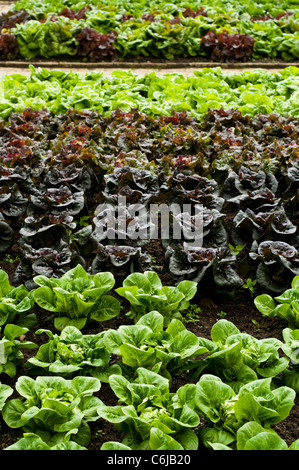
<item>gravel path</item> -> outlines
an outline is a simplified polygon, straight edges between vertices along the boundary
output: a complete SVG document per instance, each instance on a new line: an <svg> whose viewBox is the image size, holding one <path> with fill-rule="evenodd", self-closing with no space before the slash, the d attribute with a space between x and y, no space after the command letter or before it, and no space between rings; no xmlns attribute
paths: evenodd
<svg viewBox="0 0 299 470"><path fill-rule="evenodd" d="M13 2L6 2L0 1L0 13L6 12L10 10L12 5L13 5Z"/></svg>

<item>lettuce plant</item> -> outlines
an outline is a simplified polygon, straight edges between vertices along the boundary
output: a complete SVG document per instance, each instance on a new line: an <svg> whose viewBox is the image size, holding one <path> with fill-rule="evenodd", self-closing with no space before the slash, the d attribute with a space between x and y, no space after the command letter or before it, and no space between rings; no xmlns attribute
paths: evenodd
<svg viewBox="0 0 299 470"><path fill-rule="evenodd" d="M117 34L114 30L107 34L102 34L98 33L94 28L84 27L76 37L76 41L78 41L78 46L77 55L88 59L91 61L97 61L111 58L116 54L116 50L114 46L114 43L117 37Z"/></svg>
<svg viewBox="0 0 299 470"><path fill-rule="evenodd" d="M278 182L275 176L272 172L259 170L260 171L254 171L242 165L235 171L230 171L228 177L224 180L222 195L229 203L240 205L245 202L253 207L257 196L265 194L265 198L267 193L275 195L278 188Z"/></svg>
<svg viewBox="0 0 299 470"><path fill-rule="evenodd" d="M5 373L11 377L15 377L17 372L17 367L23 360L24 356L21 349L26 348L38 348L37 344L33 343L34 342L24 340L20 338L28 332L28 328L23 328L16 325L11 324L7 324L4 329L2 338L0 341L0 350L4 355L4 361L0 360L0 374Z"/></svg>
<svg viewBox="0 0 299 470"><path fill-rule="evenodd" d="M15 28L16 24L23 23L29 20L30 16L27 12L28 11L24 10L20 9L21 10L10 10L6 12L1 13L0 18L0 29L10 29Z"/></svg>
<svg viewBox="0 0 299 470"><path fill-rule="evenodd" d="M21 246L21 252L23 256L15 272L14 278L14 282L17 283L23 282L26 287L31 290L36 288L36 284L33 280L34 276L39 275L49 277L60 277L79 264L84 264L83 258L66 242L62 240L51 240L48 245L54 244L54 247L41 247L37 249L30 245L25 244Z"/></svg>
<svg viewBox="0 0 299 470"><path fill-rule="evenodd" d="M54 438L52 443L51 441L46 443L39 435L32 433L23 433L23 437L19 438L16 442L3 449L4 450L13 450L11 451L20 450L53 450L55 451L60 450L64 450L68 451L72 450L87 450L87 448L78 444L75 442L70 440L70 435L60 439Z"/></svg>
<svg viewBox="0 0 299 470"><path fill-rule="evenodd" d="M265 428L271 430L271 426L276 424L287 418L294 404L296 394L294 390L285 386L272 388L272 378L266 378L252 381L242 386L237 393L228 385L223 382L220 378L214 375L204 374L200 379L196 385L196 393L195 400L196 408L201 416L205 418L208 425L202 434L209 433L208 441L212 441L219 439L219 434L223 433L226 442L231 443L236 440L236 433L244 424L251 421L255 421Z"/></svg>
<svg viewBox="0 0 299 470"><path fill-rule="evenodd" d="M71 439L84 447L90 442L90 429L88 423L98 419L97 408L102 402L92 395L100 389L101 383L97 378L89 377L76 377L70 381L60 377L40 376L35 379L25 376L20 376L14 387L21 397L7 401L2 410L2 416L8 426L15 429L22 428L22 431L36 434L47 443L58 442L70 436Z"/></svg>
<svg viewBox="0 0 299 470"><path fill-rule="evenodd" d="M16 58L19 54L19 49L17 39L15 35L8 32L5 32L0 34L0 51L1 57L2 57L7 60L12 60Z"/></svg>
<svg viewBox="0 0 299 470"><path fill-rule="evenodd" d="M44 214L47 211L54 215L59 215L66 212L71 216L79 214L85 206L84 191L72 191L66 184L62 184L58 187L47 187L43 184L37 188L38 190L35 194L31 194L30 203L27 213L31 216L33 215L37 217Z"/></svg>
<svg viewBox="0 0 299 470"><path fill-rule="evenodd" d="M174 318L182 320L182 316L181 312L187 309L191 300L196 293L197 287L196 283L188 280L180 282L176 287L172 286L163 286L161 281L157 273L152 271L146 271L143 273L134 273L129 275L123 282L123 286L116 289L116 292L121 296L126 298L130 303L130 311L126 314L136 322L145 314L155 310L159 312L164 318L164 326L169 325L170 321Z"/></svg>
<svg viewBox="0 0 299 470"><path fill-rule="evenodd" d="M104 340L104 331L96 334L83 335L80 330L72 326L66 326L63 330L60 335L54 334L49 330L39 329L34 334L39 334L46 333L49 338L48 342L41 345L34 357L29 358L26 364L30 369L30 373L37 375L40 373L50 375L59 375L63 377L68 378L78 375L86 376L89 375L97 378L102 382L108 382L109 376L113 374L121 373L121 368L118 364L109 365L111 357L110 353L107 349Z"/></svg>
<svg viewBox="0 0 299 470"><path fill-rule="evenodd" d="M13 394L13 388L5 384L0 383L0 411L2 410L7 398Z"/></svg>
<svg viewBox="0 0 299 470"><path fill-rule="evenodd" d="M299 327L299 276L295 276L292 281L291 288L287 289L280 295L273 298L273 297L268 294L262 294L258 296L254 299L254 303L259 312L261 312L263 316L271 318L277 317L288 322L290 328L295 329Z"/></svg>
<svg viewBox="0 0 299 470"><path fill-rule="evenodd" d="M219 377L237 393L242 386L261 377L275 377L286 369L289 364L289 359L285 357L280 357L280 352L283 348L283 342L275 338L258 339L246 333L242 333L232 322L222 319L213 325L211 332L211 340L203 338L199 338L199 343L207 348L209 354L202 360L195 361L193 366L198 365L198 367L191 372L191 377L194 379L204 372L213 374Z"/></svg>
<svg viewBox="0 0 299 470"><path fill-rule="evenodd" d="M272 429L265 428L255 421L250 421L239 428L236 434L236 441L233 441L231 445L229 445L231 439L224 433L211 433L210 431L202 430L199 431L199 439L204 446L215 450L259 450L299 450L299 440L294 441L290 446Z"/></svg>
<svg viewBox="0 0 299 470"><path fill-rule="evenodd" d="M124 375L135 376L135 370L139 367L146 368L165 376L171 381L172 376L176 375L188 370L193 359L200 356L208 351L206 347L200 345L200 341L195 334L187 330L181 321L176 319L172 319L165 331L163 328L164 322L164 317L159 312L153 311L142 316L135 325L122 325L116 330L111 329L106 332L103 338L104 344L109 352L121 357L120 365Z"/></svg>
<svg viewBox="0 0 299 470"><path fill-rule="evenodd" d="M3 385L0 381L0 412L1 412L4 406L7 399L13 394L14 390L13 388L8 385L4 384ZM0 432L1 430L1 422L0 424Z"/></svg>
<svg viewBox="0 0 299 470"><path fill-rule="evenodd" d="M119 314L120 310L120 302L112 296L106 294L114 285L115 281L113 275L108 272L99 273L92 275L87 274L83 267L79 264L74 268L68 271L60 278L48 278L45 276L35 276L33 280L39 286L34 292L34 298L37 304L44 309L49 311L55 313L54 324L57 329L61 330L66 326L74 326L80 330L88 323L93 320L101 322L112 318Z"/></svg>
<svg viewBox="0 0 299 470"><path fill-rule="evenodd" d="M75 36L80 30L77 22L73 22L68 18L60 16L56 18L54 22L50 17L44 23L36 20L30 20L25 23L17 25L13 30L16 37L20 55L27 59L32 59L38 56L46 57L48 58L63 55L67 55L72 56L76 54L77 50L77 46Z"/></svg>
<svg viewBox="0 0 299 470"><path fill-rule="evenodd" d="M31 328L35 325L37 320L35 314L29 314L34 305L33 293L27 290L24 285L19 285L18 287L14 287L10 284L8 274L4 271L0 269L0 326L10 323L25 327Z"/></svg>
<svg viewBox="0 0 299 470"><path fill-rule="evenodd" d="M294 276L299 276L299 259L298 250L294 246L282 241L274 241L269 240L261 242L259 245L255 240L252 246L249 255L253 260L257 262L256 279L261 288L268 292L276 294L282 294L287 288Z"/></svg>
<svg viewBox="0 0 299 470"><path fill-rule="evenodd" d="M215 179L200 176L199 174L187 174L174 172L171 176L168 177L162 187L162 193L166 194L174 202L181 203L195 203L200 204L209 209L214 209L221 211L224 203L224 199L220 194L220 188Z"/></svg>
<svg viewBox="0 0 299 470"><path fill-rule="evenodd" d="M165 435L171 437L186 450L197 450L198 442L193 428L199 425L199 418L195 409L195 384L187 384L181 387L174 393L169 393L169 381L158 374L141 367L137 369L137 377L132 383L124 377L119 375L110 376L109 383L112 389L119 399L119 406L110 406L102 405L98 407L98 413L100 417L114 424L128 436L121 443L135 450L151 448L152 428L157 428L163 442Z"/></svg>
<svg viewBox="0 0 299 470"><path fill-rule="evenodd" d="M230 233L232 241L235 245L250 245L253 240L257 240L260 242L263 240L277 240L286 241L291 244L298 232L297 227L288 218L284 209L282 208L276 208L269 211L257 211L255 212L248 208L244 211L240 210L236 215L233 221L232 229Z"/></svg>

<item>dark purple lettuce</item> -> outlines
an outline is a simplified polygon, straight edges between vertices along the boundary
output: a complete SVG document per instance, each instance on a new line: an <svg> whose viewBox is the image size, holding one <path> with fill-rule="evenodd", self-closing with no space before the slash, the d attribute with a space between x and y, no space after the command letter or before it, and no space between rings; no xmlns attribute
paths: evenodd
<svg viewBox="0 0 299 470"><path fill-rule="evenodd" d="M30 202L28 209L28 214L34 216L41 215L47 212L54 215L59 215L67 211L69 215L73 216L78 214L83 210L85 203L84 191L76 191L72 192L70 188L66 185L61 185L57 188L47 187L42 184L38 188L38 193L34 195L31 195Z"/></svg>
<svg viewBox="0 0 299 470"><path fill-rule="evenodd" d="M24 245L20 251L21 260L15 272L14 278L13 280L15 284L24 284L29 289L36 287L36 286L32 278L37 275L41 275L49 277L60 277L78 264L81 264L84 268L85 264L84 259L68 246L66 242L61 242L60 245L55 248L47 247L43 247L36 249L28 245Z"/></svg>
<svg viewBox="0 0 299 470"><path fill-rule="evenodd" d="M0 58L3 60L11 60L16 59L19 53L19 49L17 39L15 35L14 34L5 32L0 34Z"/></svg>
<svg viewBox="0 0 299 470"><path fill-rule="evenodd" d="M253 37L243 34L230 34L226 31L219 33L215 33L214 31L210 31L202 37L202 42L204 49L211 60L218 62L243 62L250 61L252 57L254 42Z"/></svg>
<svg viewBox="0 0 299 470"><path fill-rule="evenodd" d="M190 248L186 249L183 245L177 245L174 249L169 247L166 254L168 262L168 267L169 271L177 281L187 279L194 281L198 283L198 291L207 295L208 293L215 292L225 296L233 296L236 289L240 288L243 282L238 273L236 267L236 258L228 246L224 246L216 248L212 247Z"/></svg>
<svg viewBox="0 0 299 470"><path fill-rule="evenodd" d="M255 242L251 250L250 254L251 259L257 262L256 279L259 285L264 292L281 293L285 291L291 283L293 277L299 275L299 255L298 251L294 246L282 241L264 241L259 244Z"/></svg>
<svg viewBox="0 0 299 470"><path fill-rule="evenodd" d="M298 237L298 227L291 222L287 216L285 211L282 207L278 207L266 212L254 212L248 208L244 211L240 210L233 219L232 228L230 234L231 239L234 245L251 245L252 241L256 240L260 242L264 240L277 240L286 241L290 243L297 243L295 241Z"/></svg>
<svg viewBox="0 0 299 470"><path fill-rule="evenodd" d="M165 182L161 187L161 192L162 200L167 200L172 202L182 204L186 203L193 204L200 204L210 209L214 209L221 211L224 201L220 194L220 189L218 184L214 179L203 177L197 174L174 173L173 175L168 177Z"/></svg>
<svg viewBox="0 0 299 470"><path fill-rule="evenodd" d="M19 189L17 184L13 184L10 186L3 186L5 185L0 186L0 210L2 214L9 218L18 218L25 215L27 210L28 202L28 198L23 196Z"/></svg>
<svg viewBox="0 0 299 470"><path fill-rule="evenodd" d="M65 8L56 16L63 16L68 18L72 20L75 20L86 19L86 12L90 10L92 8L88 5L84 7L77 11L71 8Z"/></svg>
<svg viewBox="0 0 299 470"><path fill-rule="evenodd" d="M142 272L156 270L149 255L140 247L134 247L126 245L103 245L99 244L97 252L91 267L92 273L107 271L108 270L112 272L116 278L121 278L125 277L133 272Z"/></svg>
<svg viewBox="0 0 299 470"><path fill-rule="evenodd" d="M1 256L7 254L10 250L12 246L14 239L14 231L10 226L4 219L0 211L0 254Z"/></svg>
<svg viewBox="0 0 299 470"><path fill-rule="evenodd" d="M114 30L106 34L100 34L95 30L88 27L84 27L81 31L76 37L78 43L77 56L85 58L91 61L106 60L111 58L116 55L116 50L114 44L117 38L117 34Z"/></svg>

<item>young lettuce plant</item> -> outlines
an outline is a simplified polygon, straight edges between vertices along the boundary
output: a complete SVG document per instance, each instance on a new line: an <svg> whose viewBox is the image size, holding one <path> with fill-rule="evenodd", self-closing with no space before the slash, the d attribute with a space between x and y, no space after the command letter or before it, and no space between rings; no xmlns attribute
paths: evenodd
<svg viewBox="0 0 299 470"><path fill-rule="evenodd" d="M234 219L230 235L234 244L244 245L249 244L249 246L254 239L259 241L272 239L273 240L277 239L291 243L297 232L297 228L288 218L283 208L276 208L269 211L257 211L255 212L248 208L244 211L240 210L236 215Z"/></svg>
<svg viewBox="0 0 299 470"><path fill-rule="evenodd" d="M228 244L222 244L222 246L200 247L191 248L184 245L178 244L173 248L169 246L166 253L166 257L171 275L176 279L182 279L187 277L192 281L198 283L198 287L201 292L206 292L207 289L222 295L233 297L236 290L242 286L243 282L236 270L236 256L231 250Z"/></svg>
<svg viewBox="0 0 299 470"><path fill-rule="evenodd" d="M8 274L4 271L0 269L0 326L2 326L9 323L18 325L24 327L32 328L37 322L35 314L28 314L34 305L33 293L27 290L23 284L15 288L10 284Z"/></svg>
<svg viewBox="0 0 299 470"><path fill-rule="evenodd" d="M288 322L290 328L293 329L299 328L299 276L295 276L291 283L291 288L284 291L281 295L274 298L267 294L262 294L258 296L254 299L254 303L258 311L262 313L262 315L270 318L277 317Z"/></svg>
<svg viewBox="0 0 299 470"><path fill-rule="evenodd" d="M4 384L3 385L0 381L0 411L2 411L7 399L13 394L14 390L13 388L8 385ZM1 429L1 422L0 424L0 431Z"/></svg>
<svg viewBox="0 0 299 470"><path fill-rule="evenodd" d="M93 320L101 322L112 318L119 314L120 310L120 305L119 301L110 295L105 294L111 290L115 282L113 275L108 272L99 273L92 275L87 274L83 267L79 264L74 268L65 273L61 278L48 278L45 276L35 276L33 280L39 286L34 293L34 298L37 304L44 309L55 313L54 325L56 329L61 331L65 326L74 326L80 330L89 322Z"/></svg>
<svg viewBox="0 0 299 470"><path fill-rule="evenodd" d="M28 366L31 374L39 375L42 370L42 375L59 375L65 378L69 378L75 375L89 375L97 378L102 382L108 383L110 374L121 374L121 368L118 364L109 365L111 356L106 347L104 340L105 331L96 334L84 335L75 326L66 326L63 330L60 335L54 334L49 330L40 329L35 332L35 334L47 333L49 339L47 343L42 344L34 357L29 358L25 366Z"/></svg>
<svg viewBox="0 0 299 470"><path fill-rule="evenodd" d="M294 441L289 447L287 444L274 430L265 428L255 421L251 421L245 424L236 432L236 441L233 441L230 446L228 441L227 444L224 444L225 440L224 434L219 433L217 437L216 433L203 432L199 429L199 436L200 440L205 447L215 450L272 450L299 450L299 440Z"/></svg>
<svg viewBox="0 0 299 470"><path fill-rule="evenodd" d="M151 257L140 247L136 247L124 245L106 245L98 244L96 255L92 263L92 274L104 270L108 270L113 273L114 276L120 278L124 278L133 272L141 272L149 270L152 268L153 264Z"/></svg>
<svg viewBox="0 0 299 470"><path fill-rule="evenodd" d="M296 247L282 241L264 241L259 244L255 241L252 245L249 255L253 260L258 262L256 273L257 284L267 292L271 292L274 294L281 294L287 287L293 278L295 276L299 276L299 255Z"/></svg>
<svg viewBox="0 0 299 470"><path fill-rule="evenodd" d="M266 378L252 381L242 386L237 394L234 391L230 386L226 384L217 376L208 374L204 374L200 379L196 385L196 393L195 400L196 408L200 415L204 417L208 424L207 428L201 431L201 441L219 442L220 444L229 445L235 441L237 432L245 423L252 421L258 423L266 429L271 430L271 426L276 424L287 418L293 406L296 395L295 391L290 388L285 386L272 388L272 378Z"/></svg>
<svg viewBox="0 0 299 470"><path fill-rule="evenodd" d="M151 450L168 450L166 451L175 450L177 451L186 449L182 445L175 439L158 428L152 427L150 430L149 440L144 449ZM102 444L101 450L133 450L133 448L120 442L109 441ZM185 433L185 438L187 437L189 433ZM195 451L197 447L194 444ZM181 438L184 436L181 434Z"/></svg>
<svg viewBox="0 0 299 470"><path fill-rule="evenodd" d="M0 255L3 255L7 253L10 249L13 243L14 237L14 232L13 230L8 223L5 222L4 218L0 212Z"/></svg>
<svg viewBox="0 0 299 470"><path fill-rule="evenodd" d="M290 360L289 368L284 371L282 375L282 380L285 385L293 389L297 393L299 393L299 360L298 356L299 344L299 329L286 328L282 331L284 342L282 349L283 351Z"/></svg>
<svg viewBox="0 0 299 470"><path fill-rule="evenodd" d="M44 442L54 444L62 441L70 436L70 440L74 441L83 446L89 445L90 437L90 429L88 423L98 419L97 409L102 402L92 395L100 390L101 382L95 377L76 377L70 381L60 377L40 376L35 379L23 375L17 380L15 388L21 397L7 401L2 410L2 416L7 425L14 429L22 428L23 432L36 434L41 437Z"/></svg>
<svg viewBox="0 0 299 470"><path fill-rule="evenodd" d="M111 329L104 333L103 342L109 352L121 357L120 366L123 372L123 375L130 378L135 375L135 371L140 367L146 368L162 375L171 381L173 375L177 375L189 369L193 359L209 351L206 347L200 345L200 341L195 334L187 330L181 321L176 319L171 320L166 330L163 329L164 321L164 317L158 312L154 311L146 314L134 325L122 325L116 330Z"/></svg>
<svg viewBox="0 0 299 470"><path fill-rule="evenodd" d="M134 273L128 276L123 282L123 286L115 290L121 296L126 298L130 303L130 310L127 314L127 316L137 322L143 315L152 311L158 311L164 318L164 326L168 326L171 320L175 318L182 321L182 311L187 309L191 300L196 293L197 285L194 281L181 281L176 287L172 286L162 286L162 283L157 273L150 271L146 271L143 273Z"/></svg>
<svg viewBox="0 0 299 470"><path fill-rule="evenodd" d="M70 441L70 435L66 437L61 439L59 442L55 443L50 442L46 443L41 437L36 434L32 433L24 433L22 438L18 439L15 443L3 449L4 450L87 450L87 448L76 443L77 442Z"/></svg>
<svg viewBox="0 0 299 470"><path fill-rule="evenodd" d="M21 336L26 334L29 331L28 328L23 328L19 326L11 324L7 324L4 329L2 338L0 341L0 375L4 373L11 377L15 377L17 371L17 367L22 361L24 357L21 351L22 348L36 348L39 346L31 341L21 340ZM4 357L2 359L2 353Z"/></svg>
<svg viewBox="0 0 299 470"><path fill-rule="evenodd" d="M110 406L102 405L98 407L99 417L113 423L127 435L121 443L135 450L150 449L154 436L151 435L153 428L158 428L161 442L169 437L173 439L177 449L196 450L198 446L198 440L193 428L199 425L199 417L195 409L195 400L196 384L187 384L179 388L176 393L169 393L169 381L160 375L141 367L137 371L137 377L132 383L124 377L119 375L110 376L109 383L112 389L119 399L119 406Z"/></svg>
<svg viewBox="0 0 299 470"><path fill-rule="evenodd" d="M212 326L211 333L211 337L212 341L204 338L199 338L199 343L207 348L209 354L202 360L194 361L193 366L198 366L189 374L193 379L198 377L203 372L213 374L219 377L237 393L242 386L261 377L272 377L276 376L285 370L289 364L289 359L285 357L280 357L279 350L283 348L283 343L275 338L267 338L259 340L248 334L240 332L238 328L232 323L222 318Z"/></svg>

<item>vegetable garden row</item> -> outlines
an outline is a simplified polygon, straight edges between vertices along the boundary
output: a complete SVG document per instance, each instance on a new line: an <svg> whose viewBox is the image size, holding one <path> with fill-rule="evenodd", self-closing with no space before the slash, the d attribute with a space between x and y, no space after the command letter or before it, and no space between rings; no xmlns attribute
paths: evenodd
<svg viewBox="0 0 299 470"><path fill-rule="evenodd" d="M89 450L160 450L235 449L240 450L299 449L296 420L292 428L297 437L290 442L279 427L296 410L296 395L299 391L298 341L299 331L299 267L298 206L299 188L298 139L298 68L291 67L275 75L260 70L226 75L220 69L204 70L186 78L178 74L134 76L131 72L115 72L110 80L99 73L78 74L31 68L31 76L13 75L0 78L0 259L0 371L1 447L8 450ZM106 203L118 213L117 201L121 195L131 204L201 204L203 208L203 246L186 250L185 240L172 237L176 216L172 216L168 238L119 237L116 229L104 234L98 230L104 224L101 209ZM200 334L201 311L199 302L203 298L234 303L236 322L228 320L222 311L206 335ZM269 327L250 335L249 314L238 319L240 297ZM137 230L138 215L123 211L127 226ZM95 446L96 430L101 433L101 445ZM276 322L275 336L270 333L272 321ZM105 440L105 425L112 437Z"/></svg>
<svg viewBox="0 0 299 470"><path fill-rule="evenodd" d="M58 57L89 61L112 61L129 58L172 59L193 57L216 62L249 62L257 59L268 60L297 61L299 56L299 38L298 27L299 15L298 2L294 0L273 1L261 0L259 2L240 0L225 1L221 0L194 0L186 1L174 0L170 3L164 0L130 2L126 0L117 1L117 6L113 0L92 1L52 0L45 2L41 0L19 0L12 7L10 11L0 16L0 56L2 60Z"/></svg>

